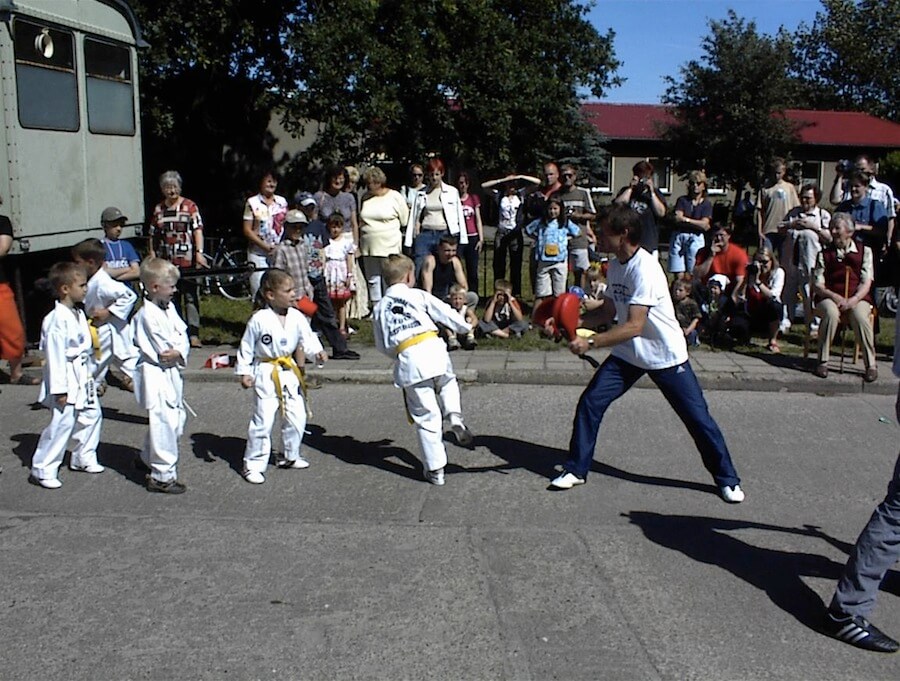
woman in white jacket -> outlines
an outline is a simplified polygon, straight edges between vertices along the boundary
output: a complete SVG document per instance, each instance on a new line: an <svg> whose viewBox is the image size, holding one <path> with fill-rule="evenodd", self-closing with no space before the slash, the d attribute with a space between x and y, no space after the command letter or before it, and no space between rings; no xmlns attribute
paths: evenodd
<svg viewBox="0 0 900 681"><path fill-rule="evenodd" d="M448 233L458 237L460 244L468 243L462 206L458 190L454 187L442 181L445 169L442 161L438 158L432 158L426 163L425 170L426 187L415 195L408 221L405 238L405 245L413 248L416 278L418 280L425 257L436 248L441 236Z"/></svg>

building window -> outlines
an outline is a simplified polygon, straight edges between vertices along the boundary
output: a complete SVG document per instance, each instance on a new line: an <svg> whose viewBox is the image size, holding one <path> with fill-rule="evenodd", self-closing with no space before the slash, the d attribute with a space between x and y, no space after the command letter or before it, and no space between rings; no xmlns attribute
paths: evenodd
<svg viewBox="0 0 900 681"><path fill-rule="evenodd" d="M654 166L654 174L653 178L656 187L661 193L666 194L670 193L672 189L671 183L672 177L671 161L669 159L657 158L652 158L648 160Z"/></svg>
<svg viewBox="0 0 900 681"><path fill-rule="evenodd" d="M800 166L800 185L801 187L806 184L813 184L819 187L822 187L822 179L821 175L822 171L822 163L817 161L810 162L808 161L803 161Z"/></svg>
<svg viewBox="0 0 900 681"><path fill-rule="evenodd" d="M79 127L78 97L75 65L74 36L71 32L46 27L16 18L13 25L16 83L19 120L22 127L67 131L77 131Z"/></svg>
<svg viewBox="0 0 900 681"><path fill-rule="evenodd" d="M89 130L93 133L124 135L133 135L135 131L134 100L130 50L124 47L85 37L84 46L87 102Z"/></svg>
<svg viewBox="0 0 900 681"><path fill-rule="evenodd" d="M714 175L710 175L707 179L707 195L725 195L727 187L724 182L718 177Z"/></svg>
<svg viewBox="0 0 900 681"><path fill-rule="evenodd" d="M607 154L597 166L591 168L590 181L590 192L597 193L609 194L612 190L612 178L613 174L612 169L613 157Z"/></svg>

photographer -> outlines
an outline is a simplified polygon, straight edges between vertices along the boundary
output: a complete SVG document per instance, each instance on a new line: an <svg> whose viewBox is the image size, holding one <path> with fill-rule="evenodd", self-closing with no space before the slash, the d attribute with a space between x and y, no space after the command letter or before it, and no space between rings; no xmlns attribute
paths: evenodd
<svg viewBox="0 0 900 681"><path fill-rule="evenodd" d="M514 296L511 283L502 279L495 281L495 292L486 306L483 319L478 323L478 330L481 335L502 338L509 338L511 334L520 337L529 328L529 323L524 318L521 306Z"/></svg>
<svg viewBox="0 0 900 681"><path fill-rule="evenodd" d="M633 176L629 185L623 188L615 198L613 203L628 205L639 215L641 222L641 239L640 246L658 258L659 238L658 220L666 215L667 205L663 196L655 186L653 176L655 167L648 161L641 161L633 166Z"/></svg>
<svg viewBox="0 0 900 681"><path fill-rule="evenodd" d="M731 334L734 337L742 336L748 339L752 331L762 331L768 335L768 351L775 353L781 352L777 339L783 315L783 305L781 297L785 279L785 274L772 250L766 246L757 251L753 260L746 268L746 275L735 289L734 296L738 303L738 308L746 310L744 315L736 314L733 320Z"/></svg>

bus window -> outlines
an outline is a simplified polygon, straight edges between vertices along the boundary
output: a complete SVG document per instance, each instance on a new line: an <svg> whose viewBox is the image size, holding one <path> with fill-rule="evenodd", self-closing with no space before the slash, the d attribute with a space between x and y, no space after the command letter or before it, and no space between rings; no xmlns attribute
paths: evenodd
<svg viewBox="0 0 900 681"><path fill-rule="evenodd" d="M134 100L130 50L126 48L86 37L84 43L88 119L89 129L92 133L99 133L123 135L133 135L135 131Z"/></svg>
<svg viewBox="0 0 900 681"><path fill-rule="evenodd" d="M20 124L24 127L68 131L77 131L79 127L78 99L74 53L74 37L71 32L46 27L16 18L14 25L14 43L17 96Z"/></svg>

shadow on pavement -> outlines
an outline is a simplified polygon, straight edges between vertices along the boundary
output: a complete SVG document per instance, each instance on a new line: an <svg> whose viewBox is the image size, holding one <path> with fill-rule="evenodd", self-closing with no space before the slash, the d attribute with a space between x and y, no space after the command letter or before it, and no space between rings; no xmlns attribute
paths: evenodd
<svg viewBox="0 0 900 681"><path fill-rule="evenodd" d="M25 433L10 436L10 440L17 443L12 450L15 455L20 459L22 467L30 470L32 458L38 442L40 434L30 433Z"/></svg>
<svg viewBox="0 0 900 681"><path fill-rule="evenodd" d="M411 479L420 480L422 475L422 465L418 458L407 450L393 445L393 441L385 439L377 441L362 441L350 436L334 436L326 435L326 430L321 426L309 424L307 428L308 434L304 436L304 443L322 452L333 456L349 464L356 465L367 465ZM399 459L403 465L390 460L391 458Z"/></svg>
<svg viewBox="0 0 900 681"><path fill-rule="evenodd" d="M774 604L811 629L817 630L826 606L821 599L801 578L806 577L820 577L837 582L844 566L818 554L785 551L758 547L740 540L728 533L744 529L784 533L825 540L839 548L849 549L849 545L832 539L814 527L792 528L748 521L704 517L668 515L639 511L621 514L641 529L646 537L658 545L677 551L698 562L718 566L766 593ZM896 572L890 571L881 589L897 593L900 577Z"/></svg>
<svg viewBox="0 0 900 681"><path fill-rule="evenodd" d="M102 410L103 419L142 425L149 425L149 420L147 416L123 412L115 408L109 407L103 407Z"/></svg>
<svg viewBox="0 0 900 681"><path fill-rule="evenodd" d="M243 457L247 441L243 438L231 437L223 437L210 433L199 432L191 435L193 455L204 462L212 462L219 460L226 462L232 470L241 476L243 469Z"/></svg>
<svg viewBox="0 0 900 681"><path fill-rule="evenodd" d="M134 465L139 456L140 450L126 445L105 443L101 442L98 448L98 460L100 464L118 473L128 480L142 487L145 483L145 473L137 469Z"/></svg>

